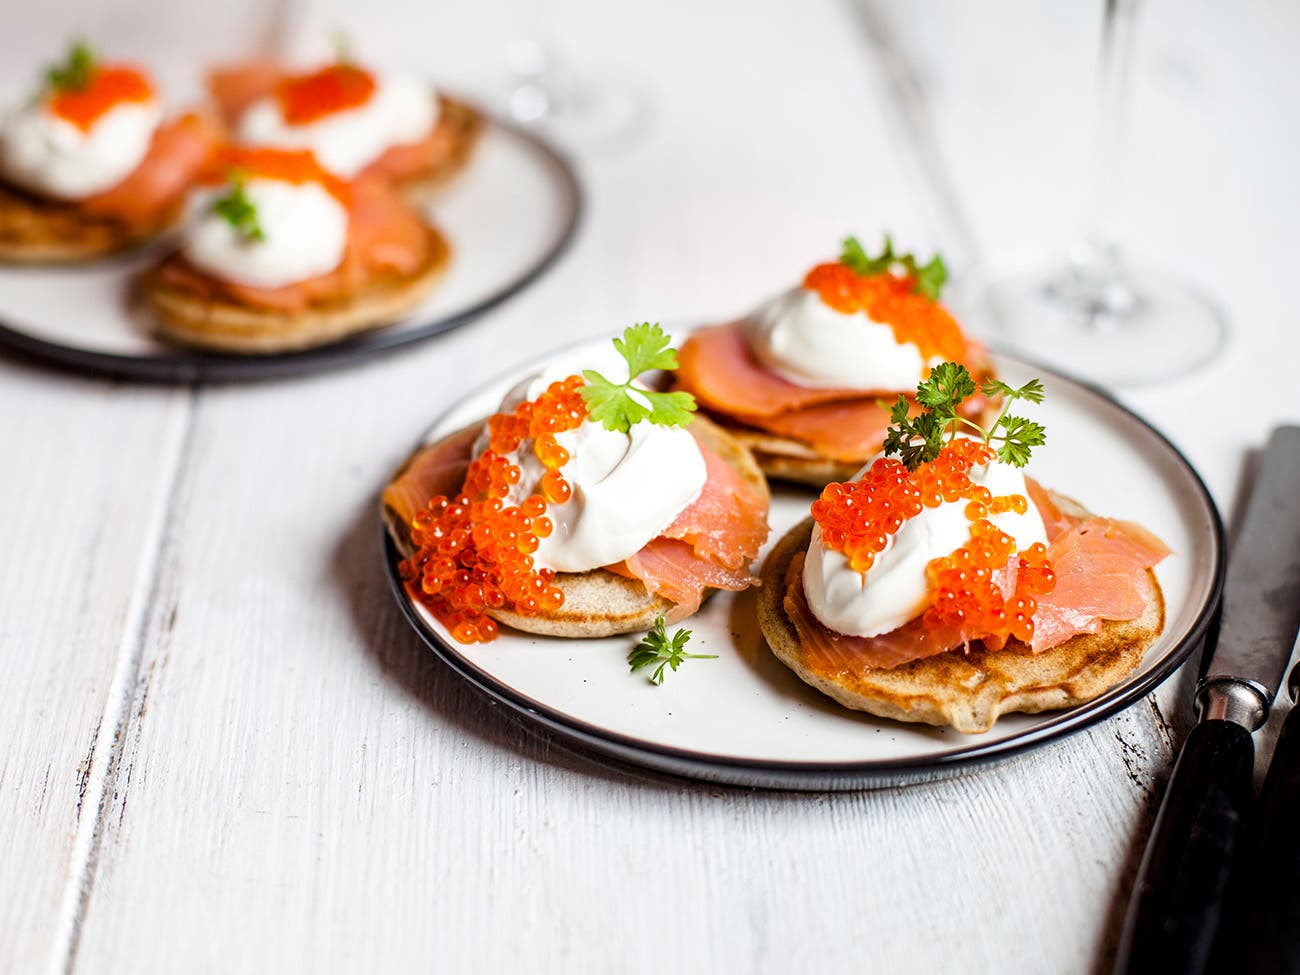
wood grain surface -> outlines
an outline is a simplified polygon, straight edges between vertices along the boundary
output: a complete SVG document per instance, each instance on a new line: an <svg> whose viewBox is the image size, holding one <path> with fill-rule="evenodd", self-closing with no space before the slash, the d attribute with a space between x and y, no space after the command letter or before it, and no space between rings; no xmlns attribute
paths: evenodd
<svg viewBox="0 0 1300 975"><path fill-rule="evenodd" d="M594 78L634 89L644 110L634 139L579 156L590 205L574 249L539 285L475 325L393 358L318 377L244 386L130 387L0 358L0 741L0 969L8 971L711 971L1072 972L1105 969L1146 830L1186 718L1187 673L1127 712L1061 743L945 784L858 794L775 794L705 787L597 764L539 736L440 666L403 622L384 589L375 508L377 487L439 412L492 374L557 346L649 318L678 326L737 313L782 286L847 232L891 228L909 247L941 247L955 270L1049 258L1066 245L1081 210L1100 4L913 2L547 4L544 12L502 0L467 9L380 0L354 28L361 50L492 95L501 89L505 45L520 33L544 36ZM1295 383L1260 381L1270 366L1300 354L1297 313L1288 294L1300 197L1294 190L1300 87L1290 45L1300 31L1300 7L1261 1L1244 14L1209 0L1155 0L1143 11L1123 230L1134 251L1191 279L1221 302L1235 331L1224 356L1203 373L1123 398L1173 436L1229 508L1245 461L1273 424L1300 415ZM58 5L23 20L57 37L72 30ZM317 23L350 23L345 3L307 5ZM32 59L29 39L0 38L7 67ZM1219 404L1250 391L1252 402L1230 412Z"/></svg>

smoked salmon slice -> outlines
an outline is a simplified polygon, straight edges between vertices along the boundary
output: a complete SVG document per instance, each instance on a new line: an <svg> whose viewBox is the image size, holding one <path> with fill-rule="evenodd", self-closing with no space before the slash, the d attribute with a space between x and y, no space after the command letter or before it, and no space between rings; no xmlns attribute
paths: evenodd
<svg viewBox="0 0 1300 975"><path fill-rule="evenodd" d="M750 351L739 322L697 330L680 347L676 386L693 394L706 409L762 431L800 441L824 457L841 461L865 460L879 450L889 424L889 409L897 399L898 391L808 388L791 383L761 367ZM988 375L988 366L982 348L968 341L966 359L978 379ZM962 403L961 414L972 418L980 416L990 403L979 393Z"/></svg>
<svg viewBox="0 0 1300 975"><path fill-rule="evenodd" d="M1098 632L1104 620L1132 620L1142 615L1153 595L1148 570L1172 551L1150 531L1135 523L1103 518L1091 518L1077 523L1049 543L1048 556L1056 572L1056 584L1052 592L1038 598L1032 649L1037 653L1057 645L1077 634Z"/></svg>
<svg viewBox="0 0 1300 975"><path fill-rule="evenodd" d="M425 261L428 248L428 230L415 211L409 207L385 181L371 177L360 177L353 182L349 211L349 247L366 271L374 273L413 274Z"/></svg>
<svg viewBox="0 0 1300 975"><path fill-rule="evenodd" d="M855 461L870 457L879 451L890 424L888 408L873 400L859 400L821 403L774 416L753 420L752 424L770 433L798 440L808 445L820 455L834 460Z"/></svg>
<svg viewBox="0 0 1300 975"><path fill-rule="evenodd" d="M706 482L699 498L681 512L663 534L667 538L684 540L701 556L734 570L747 569L771 531L766 520L767 500L730 465L696 437L697 443L706 462Z"/></svg>
<svg viewBox="0 0 1300 975"><path fill-rule="evenodd" d="M697 436L697 442L706 463L707 480L699 498L681 512L665 532L622 563L606 567L609 571L641 580L648 590L680 605L673 615L682 619L700 606L706 588L740 591L759 582L748 569L770 531L766 518L767 500Z"/></svg>
<svg viewBox="0 0 1300 975"><path fill-rule="evenodd" d="M191 113L165 123L156 130L148 152L141 164L118 185L79 203L88 215L110 219L129 227L147 227L161 223L178 204L199 173L206 167L221 145L222 133L215 122L202 115Z"/></svg>
<svg viewBox="0 0 1300 975"><path fill-rule="evenodd" d="M739 322L696 330L681 346L678 355L677 385L693 394L705 407L738 419L768 417L814 404L863 398L862 390L806 388L787 381L763 368L752 355Z"/></svg>
<svg viewBox="0 0 1300 975"><path fill-rule="evenodd" d="M1076 524L1079 520L1064 513L1054 500L1049 492L1034 479L1026 475L1025 478L1029 499L1038 511L1043 521L1046 534L1049 542L1058 538Z"/></svg>
<svg viewBox="0 0 1300 975"><path fill-rule="evenodd" d="M477 425L473 425L433 444L421 448L407 463L395 479L386 486L381 501L403 524L410 525L415 515L435 496L454 497L463 487L470 463L472 447L482 429Z"/></svg>
<svg viewBox="0 0 1300 975"><path fill-rule="evenodd" d="M711 588L740 591L759 582L748 570L734 570L701 556L691 545L683 541L661 536L653 540L624 562L605 567L611 572L640 580L650 592L663 596L676 604L670 622L675 622L695 612L701 604L705 590Z"/></svg>

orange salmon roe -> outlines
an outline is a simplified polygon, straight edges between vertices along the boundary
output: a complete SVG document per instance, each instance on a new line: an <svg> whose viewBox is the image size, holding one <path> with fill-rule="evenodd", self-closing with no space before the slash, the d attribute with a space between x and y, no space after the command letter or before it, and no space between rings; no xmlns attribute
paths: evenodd
<svg viewBox="0 0 1300 975"><path fill-rule="evenodd" d="M533 553L554 528L546 513L549 503L561 503L571 495L571 487L559 471L569 460L568 452L556 442L555 434L577 428L588 414L578 390L584 379L576 375L550 385L537 400L521 403L510 413L497 413L488 420L489 447L470 464L462 491L453 499L436 496L411 520L411 537L418 550L398 566L410 592L424 603L459 643L489 642L497 636L497 625L486 612L507 606L526 616L555 612L564 604L564 593L554 585L555 570L534 568ZM504 500L521 478L521 469L503 456L519 449L526 439L533 439L532 451L546 469L539 490L517 505L506 505Z"/></svg>
<svg viewBox="0 0 1300 975"><path fill-rule="evenodd" d="M147 102L154 97L154 90L147 76L142 72L128 65L108 65L95 68L91 73L88 84L79 90L57 89L49 100L49 108L53 114L71 123L84 132L88 132L101 117L118 104Z"/></svg>
<svg viewBox="0 0 1300 975"><path fill-rule="evenodd" d="M997 454L987 444L969 439L957 439L944 446L937 459L909 472L898 458L878 458L858 482L830 483L812 506L812 515L822 530L825 547L844 553L853 569L865 573L873 564L875 555L884 550L892 534L924 508L964 499L989 509L1001 503L1015 504L1016 495L1004 501L995 498L989 490L970 481L969 470L992 461ZM1019 503L1028 505L1021 497Z"/></svg>
<svg viewBox="0 0 1300 975"><path fill-rule="evenodd" d="M1037 607L1035 597L1050 593L1055 585L1055 574L1047 557L1046 547L1039 542L1017 554L1015 540L985 518L973 522L970 542L949 555L931 561L927 567L934 601L925 614L926 624L936 627L950 627L959 631L966 641L982 640L987 650L1000 650L1012 636L1025 643L1031 642L1034 632L1033 616ZM1014 571L1014 588L1009 589Z"/></svg>
<svg viewBox="0 0 1300 975"><path fill-rule="evenodd" d="M944 446L937 459L910 472L897 458L878 458L858 482L829 484L811 510L822 532L824 546L843 553L854 570L865 573L905 521L928 507L965 500L964 515L972 522L970 542L949 555L931 561L926 569L934 599L924 618L930 626L958 629L967 642L980 639L989 650L1001 649L1011 636L1028 643L1032 638L1036 596L1050 593L1056 578L1042 543L1017 553L1014 539L996 527L987 517L1004 512L1027 513L1029 500L1022 495L994 496L988 488L975 484L968 475L972 468L992 462L997 454L989 445L970 439L957 439Z"/></svg>
<svg viewBox="0 0 1300 975"><path fill-rule="evenodd" d="M332 174L320 165L311 151L306 149L286 149L227 146L220 151L204 175L204 182L213 185L225 184L232 172L240 172L247 178L258 178L280 181L298 185L306 183L318 183L345 206L349 203L350 196L347 183Z"/></svg>
<svg viewBox="0 0 1300 975"><path fill-rule="evenodd" d="M828 306L843 313L866 312L873 321L889 324L898 343L910 342L915 343L925 359L936 357L946 361L964 361L966 352L965 341L956 322L939 303L912 291L916 281L910 277L900 277L888 272L863 276L840 262L819 264L808 272L803 282L803 288L817 293Z"/></svg>
<svg viewBox="0 0 1300 975"><path fill-rule="evenodd" d="M350 64L333 64L310 74L286 78L277 85L275 94L285 121L292 125L306 125L332 114L363 105L370 100L376 88L376 82L373 76L365 70Z"/></svg>

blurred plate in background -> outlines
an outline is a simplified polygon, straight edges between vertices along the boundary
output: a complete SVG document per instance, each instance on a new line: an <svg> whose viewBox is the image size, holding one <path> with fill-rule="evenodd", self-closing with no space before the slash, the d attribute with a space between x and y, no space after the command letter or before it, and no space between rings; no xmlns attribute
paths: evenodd
<svg viewBox="0 0 1300 975"><path fill-rule="evenodd" d="M572 167L549 145L512 125L490 120L467 168L427 209L451 243L454 256L445 276L421 307L398 323L310 350L259 356L239 356L184 349L152 337L147 320L128 309L127 292L132 276L161 256L159 247L107 262L60 268L0 267L0 344L71 367L131 378L174 381L252 379L338 367L426 339L469 322L526 287L553 264L571 240L581 210L581 193Z"/></svg>

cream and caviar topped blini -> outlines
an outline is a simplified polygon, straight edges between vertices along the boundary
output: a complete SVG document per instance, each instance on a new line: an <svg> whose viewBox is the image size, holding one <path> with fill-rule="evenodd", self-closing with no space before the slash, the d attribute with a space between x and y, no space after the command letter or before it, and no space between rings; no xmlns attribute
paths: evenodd
<svg viewBox="0 0 1300 975"><path fill-rule="evenodd" d="M650 370L674 370L677 356L658 325L630 326L614 344L618 356L586 356L580 370L559 362L515 386L496 414L418 450L386 488L382 501L386 524L404 558L399 567L411 596L424 604L461 644L490 641L501 623L522 631L566 637L592 637L646 630L661 616L671 623L688 616L716 589L739 591L758 582L750 568L768 534L769 493L764 479L746 448L698 414L689 394L656 392L637 379Z"/></svg>
<svg viewBox="0 0 1300 975"><path fill-rule="evenodd" d="M1141 525L1092 515L1074 501L1045 489L1022 472L1033 449L1046 441L1044 428L1031 420L1003 411L987 429L961 417L960 406L981 389L963 365L937 365L915 393L923 412L911 417L907 399L897 400L882 454L849 482L829 484L812 507L812 516L782 538L764 563L759 622L773 652L805 681L848 707L899 720L951 726L968 733L987 731L1003 712L1061 709L1094 698L1132 672L1163 628L1163 597L1152 569L1170 550ZM1006 403L1042 401L1044 388L1034 379L1018 389L986 380L981 391Z"/></svg>
<svg viewBox="0 0 1300 975"><path fill-rule="evenodd" d="M273 62L253 62L214 70L209 77L210 88L238 141L247 144L311 149L324 167L348 179L365 173L391 180L408 198L423 199L461 170L469 159L483 127L483 118L469 106L434 90L428 83L410 76L382 74L360 64L343 50L335 61L307 72L296 72Z"/></svg>
<svg viewBox="0 0 1300 975"><path fill-rule="evenodd" d="M439 278L450 258L450 247L440 233L409 207L386 182L369 176L346 181L321 167L309 150L230 147L222 150L194 193L179 248L141 278L139 292L164 337L196 346L237 353L267 353L319 345L359 331L388 324L419 303Z"/></svg>
<svg viewBox="0 0 1300 975"><path fill-rule="evenodd" d="M181 215L185 191L220 144L222 132L215 121L193 113L167 119L156 84L143 69L131 64L101 61L85 44L73 45L63 63L48 68L38 93L0 115L0 260L27 263L67 263L102 257L148 241L173 224Z"/></svg>
<svg viewBox="0 0 1300 975"><path fill-rule="evenodd" d="M773 298L739 321L699 330L683 343L677 385L695 396L703 410L749 445L766 474L819 486L848 477L879 451L889 422L889 403L900 393L910 394L935 364L948 360L963 363L979 379L992 377L982 348L967 338L938 300L947 273L938 255L923 264L910 254L896 254L887 235L881 254L870 256L853 237L844 242L840 260L812 267L801 284ZM963 415L977 420L991 406L986 397L978 394L962 405Z"/></svg>

